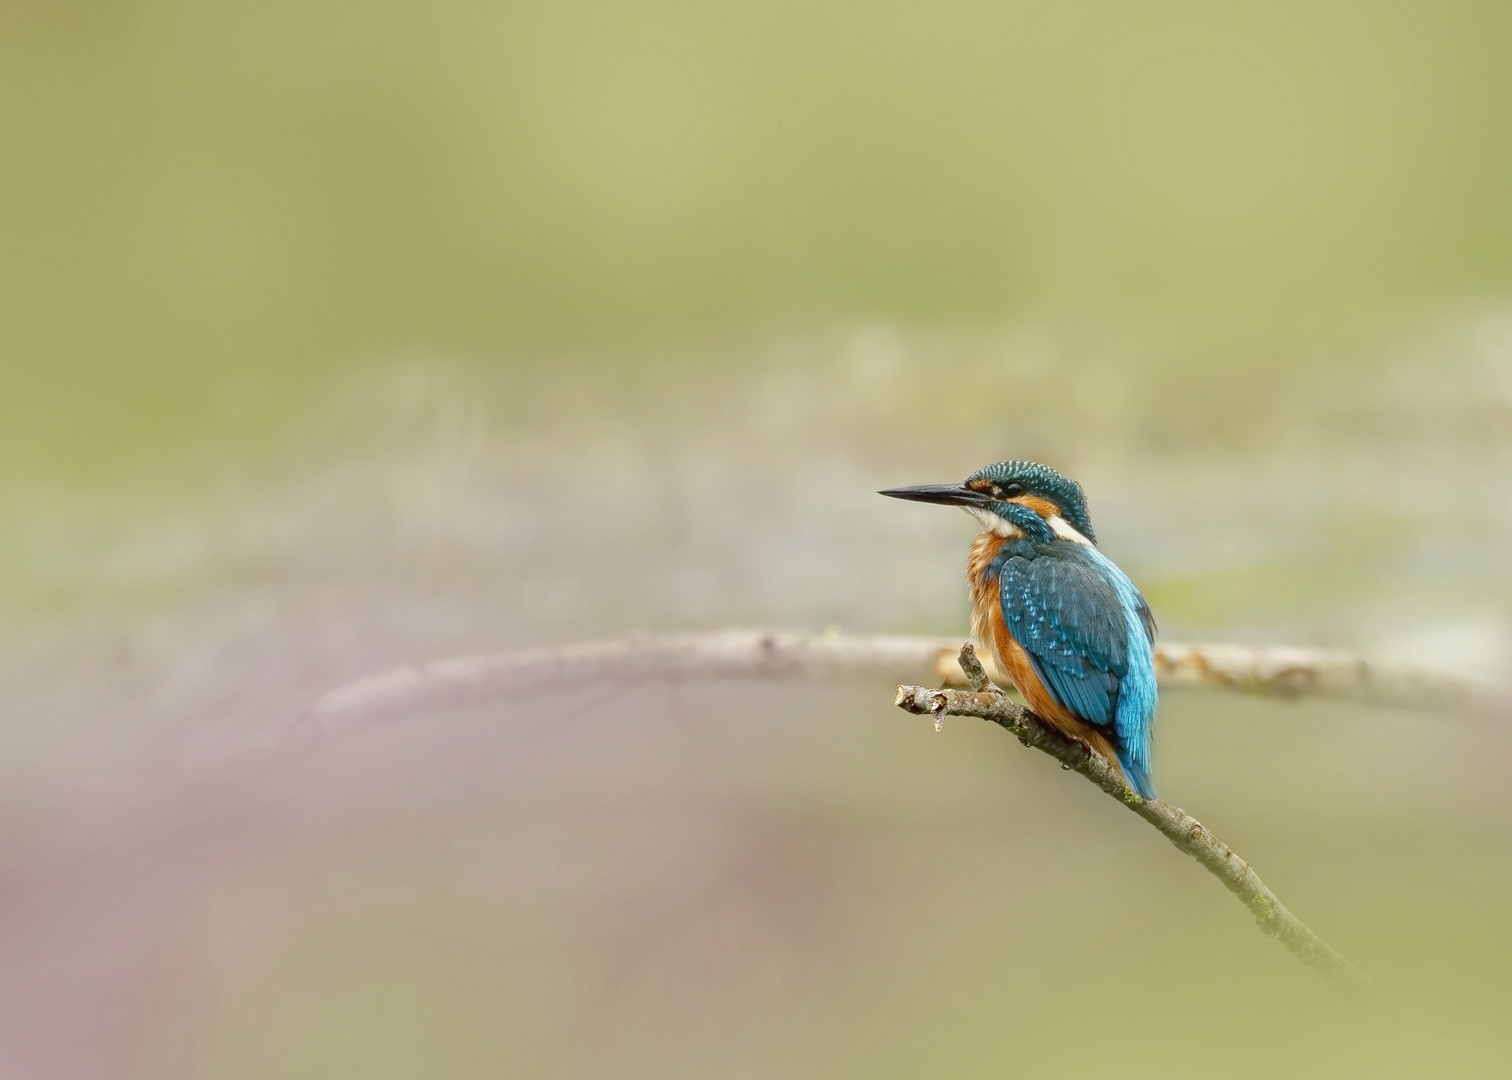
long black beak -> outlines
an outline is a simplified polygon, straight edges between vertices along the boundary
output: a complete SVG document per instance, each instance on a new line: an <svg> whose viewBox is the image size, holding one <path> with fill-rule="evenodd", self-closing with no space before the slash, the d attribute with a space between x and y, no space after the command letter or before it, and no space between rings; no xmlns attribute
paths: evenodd
<svg viewBox="0 0 1512 1080"><path fill-rule="evenodd" d="M946 485L918 485L885 490L877 492L882 495L900 499L948 505L984 505L990 501L987 496L961 484L948 484Z"/></svg>

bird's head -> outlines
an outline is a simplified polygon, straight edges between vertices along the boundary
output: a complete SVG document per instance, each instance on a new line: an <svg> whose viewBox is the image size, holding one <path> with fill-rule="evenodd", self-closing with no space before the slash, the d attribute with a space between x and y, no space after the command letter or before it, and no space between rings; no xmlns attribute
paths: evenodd
<svg viewBox="0 0 1512 1080"><path fill-rule="evenodd" d="M1088 515L1085 497L1079 484L1042 464L1025 461L1007 461L982 467L960 484L922 485L885 490L879 493L894 498L961 506L991 531L1008 536L1051 537L1085 543L1096 543Z"/></svg>

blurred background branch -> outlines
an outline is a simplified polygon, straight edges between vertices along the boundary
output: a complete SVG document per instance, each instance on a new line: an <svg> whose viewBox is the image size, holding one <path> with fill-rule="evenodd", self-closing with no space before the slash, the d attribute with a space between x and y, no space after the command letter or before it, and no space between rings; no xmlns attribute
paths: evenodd
<svg viewBox="0 0 1512 1080"><path fill-rule="evenodd" d="M360 678L331 690L301 714L295 726L330 731L402 713L463 707L530 694L554 686L748 678L795 679L858 676L890 677L931 671L949 685L967 685L954 638L831 632L729 630L717 632L636 636L618 640L447 658ZM1288 698L1311 696L1352 700L1376 706L1432 710L1487 710L1506 700L1505 691L1491 682L1388 663L1374 663L1343 651L1282 646L1166 643L1156 646L1157 675L1163 688L1217 688Z"/></svg>

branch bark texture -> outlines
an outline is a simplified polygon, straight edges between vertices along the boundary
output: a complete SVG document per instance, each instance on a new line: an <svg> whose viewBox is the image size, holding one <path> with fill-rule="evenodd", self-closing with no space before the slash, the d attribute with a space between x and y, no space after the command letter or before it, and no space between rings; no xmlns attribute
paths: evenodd
<svg viewBox="0 0 1512 1080"><path fill-rule="evenodd" d="M960 664L972 688L966 691L906 685L898 686L895 704L911 713L933 716L937 726L946 715L977 717L998 724L1017 737L1023 745L1040 750L1081 775L1159 830L1171 843L1207 869L1250 910L1262 932L1274 938L1303 963L1327 978L1359 991L1375 988L1349 961L1297 918L1261 880L1248 863L1184 810L1161 799L1145 800L1132 790L1114 767L1101 755L1041 722L1035 714L989 684L970 644L961 647Z"/></svg>

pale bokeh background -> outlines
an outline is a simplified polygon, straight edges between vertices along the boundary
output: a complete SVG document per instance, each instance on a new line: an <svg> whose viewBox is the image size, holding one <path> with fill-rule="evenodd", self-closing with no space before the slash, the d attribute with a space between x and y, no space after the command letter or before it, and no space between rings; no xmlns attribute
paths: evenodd
<svg viewBox="0 0 1512 1080"><path fill-rule="evenodd" d="M876 498L878 486L958 478L991 459L1035 456L1083 481L1104 548L1145 587L1168 638L1331 644L1495 679L1512 660L1512 13L1492 4L846 4L11 4L0 7L0 450L0 959L0 1073L52 1077L1498 1076L1504 1072L1512 942L1512 736L1502 718L1465 719L1171 694L1156 733L1156 783L1236 846L1299 914L1390 990L1382 1011L1349 1009L1252 927L1233 899L1138 820L981 724L930 725L895 712L889 686L639 688L423 717L281 753L228 757L343 680L412 660L635 631L753 625L958 634L966 625L964 516Z"/></svg>

